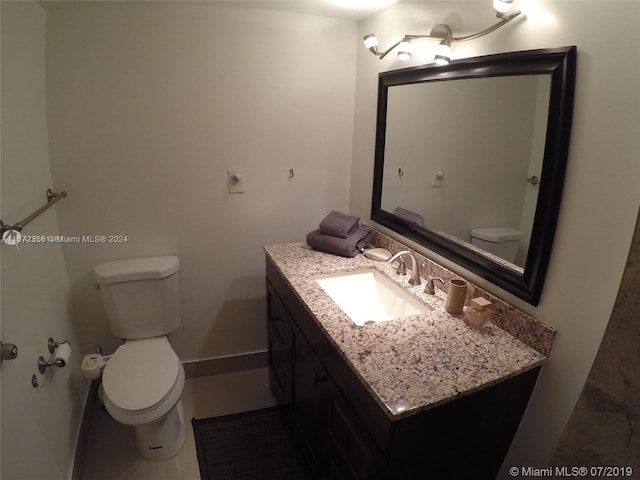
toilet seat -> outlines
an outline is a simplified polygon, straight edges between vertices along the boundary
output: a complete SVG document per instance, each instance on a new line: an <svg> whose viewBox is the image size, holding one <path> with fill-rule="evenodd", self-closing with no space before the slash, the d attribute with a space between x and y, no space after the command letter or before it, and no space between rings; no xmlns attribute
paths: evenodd
<svg viewBox="0 0 640 480"><path fill-rule="evenodd" d="M131 425L137 425L158 419L170 411L179 400L184 386L184 369L165 336L154 338L128 341L117 349L108 362L103 372L103 390L105 405L110 414L118 421Z"/></svg>

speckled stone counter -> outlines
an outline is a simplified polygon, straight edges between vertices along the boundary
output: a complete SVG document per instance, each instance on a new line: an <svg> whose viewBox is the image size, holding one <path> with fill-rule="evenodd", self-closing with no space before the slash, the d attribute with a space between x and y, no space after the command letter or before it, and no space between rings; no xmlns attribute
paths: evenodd
<svg viewBox="0 0 640 480"><path fill-rule="evenodd" d="M424 285L412 287L406 284L407 277L395 275L395 265L370 260L362 255L351 258L339 257L313 250L305 244L267 245L264 251L284 276L327 336L388 416L393 420L431 408L476 391L541 365L546 357L499 328L492 322L479 330L465 325L462 315L450 315L444 311L445 293L436 288L436 295L423 294ZM374 268L405 288L434 310L427 313L365 326L356 326L315 281L315 276L339 272L357 271Z"/></svg>

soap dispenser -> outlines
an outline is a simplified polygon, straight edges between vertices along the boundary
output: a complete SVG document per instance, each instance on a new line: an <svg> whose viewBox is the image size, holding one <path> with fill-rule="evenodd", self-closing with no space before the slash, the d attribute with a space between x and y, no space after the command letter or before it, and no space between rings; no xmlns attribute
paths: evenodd
<svg viewBox="0 0 640 480"><path fill-rule="evenodd" d="M473 327L480 328L482 327L490 320L493 313L492 303L483 297L477 297L470 300L470 307L465 309L465 319L466 323Z"/></svg>

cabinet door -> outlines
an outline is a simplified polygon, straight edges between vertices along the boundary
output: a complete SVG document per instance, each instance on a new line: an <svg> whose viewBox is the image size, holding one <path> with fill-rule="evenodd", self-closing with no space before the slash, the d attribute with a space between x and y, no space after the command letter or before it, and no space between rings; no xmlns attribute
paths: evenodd
<svg viewBox="0 0 640 480"><path fill-rule="evenodd" d="M267 281L267 325L268 347L269 379L270 388L279 405L289 405L292 400L292 352L291 329L291 319L280 299Z"/></svg>
<svg viewBox="0 0 640 480"><path fill-rule="evenodd" d="M316 474L318 478L324 478L327 464L326 435L327 428L329 385L330 380L322 364L318 359L315 353L299 330L294 325L292 331L293 347L295 360L293 370L293 396L292 413L297 430L309 462L317 469Z"/></svg>
<svg viewBox="0 0 640 480"><path fill-rule="evenodd" d="M334 391L330 397L328 425L328 446L331 459L331 478L343 480L371 480L384 478L386 467L386 459L378 449L362 424L339 392Z"/></svg>

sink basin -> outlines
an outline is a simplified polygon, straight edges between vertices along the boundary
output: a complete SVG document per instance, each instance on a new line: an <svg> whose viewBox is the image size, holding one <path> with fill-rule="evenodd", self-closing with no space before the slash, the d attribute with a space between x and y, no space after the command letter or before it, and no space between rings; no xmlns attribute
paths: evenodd
<svg viewBox="0 0 640 480"><path fill-rule="evenodd" d="M371 323L376 323L432 311L430 307L422 303L391 280L376 270L367 270L354 272L333 274L315 277L316 281L322 288L347 315L355 324L360 326Z"/></svg>

